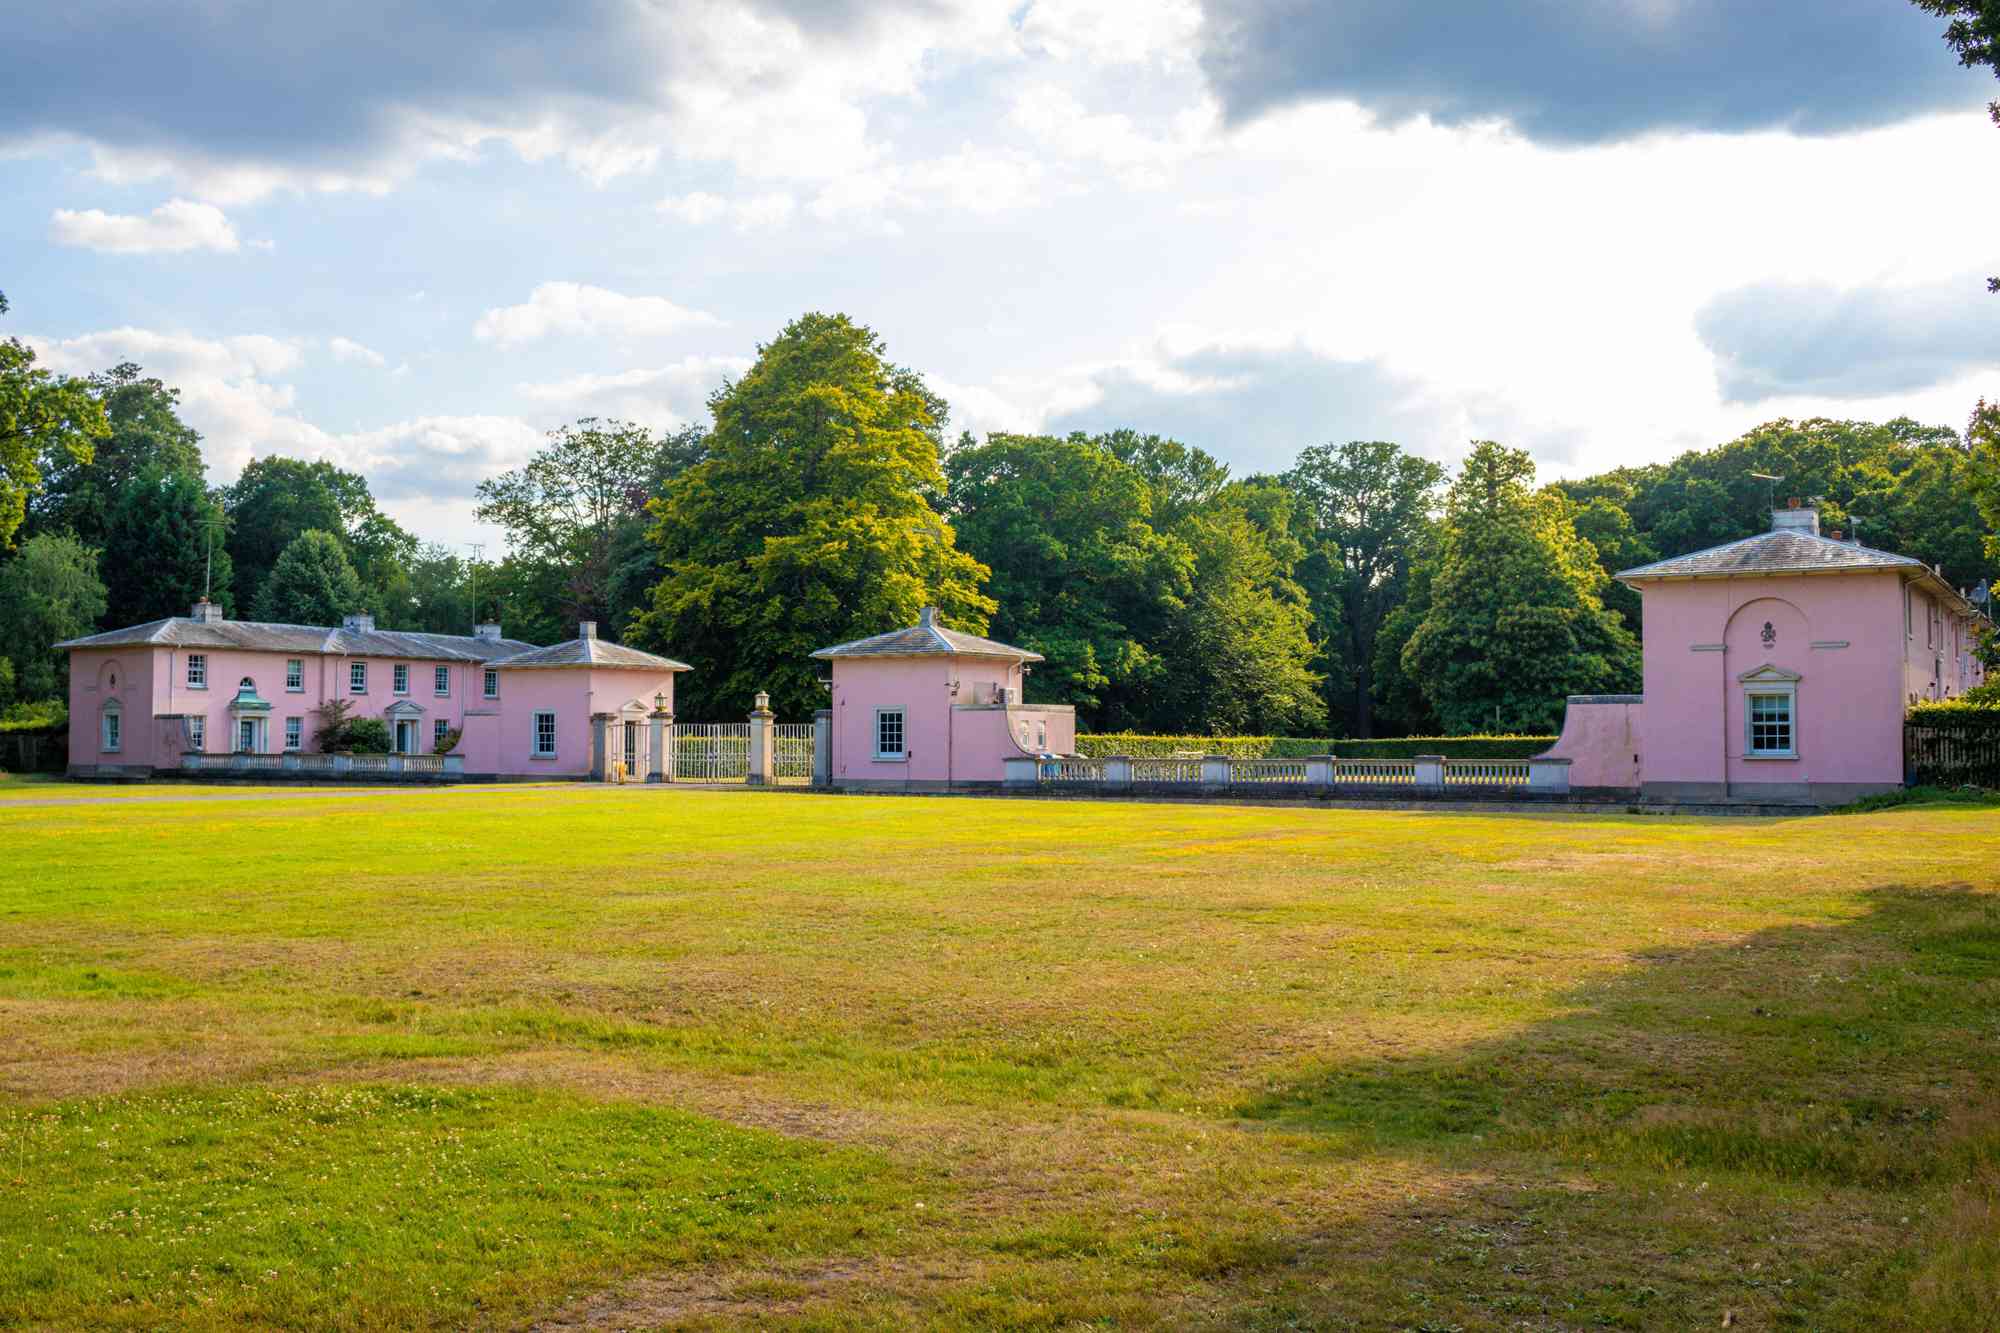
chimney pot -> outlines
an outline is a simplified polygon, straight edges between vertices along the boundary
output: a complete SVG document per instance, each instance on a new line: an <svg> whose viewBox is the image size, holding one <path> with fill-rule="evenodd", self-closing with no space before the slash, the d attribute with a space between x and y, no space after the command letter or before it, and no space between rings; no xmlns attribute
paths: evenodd
<svg viewBox="0 0 2000 1333"><path fill-rule="evenodd" d="M1801 501L1800 497L1793 496L1788 498L1788 508L1795 510L1801 507Z"/></svg>

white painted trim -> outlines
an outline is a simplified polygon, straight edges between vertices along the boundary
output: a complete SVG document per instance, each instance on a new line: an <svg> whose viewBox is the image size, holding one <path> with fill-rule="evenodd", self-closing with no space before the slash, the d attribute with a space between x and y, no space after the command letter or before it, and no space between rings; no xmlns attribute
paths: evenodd
<svg viewBox="0 0 2000 1333"><path fill-rule="evenodd" d="M1697 652L1726 652L1726 644L1696 644L1690 645L1690 651Z"/></svg>
<svg viewBox="0 0 2000 1333"><path fill-rule="evenodd" d="M1838 650L1847 648L1851 645L1849 640L1827 640L1825 641L1815 641L1810 644L1810 648L1814 650Z"/></svg>
<svg viewBox="0 0 2000 1333"><path fill-rule="evenodd" d="M907 708L902 706L877 708L873 711L873 729L871 745L874 760L880 762L907 762L909 757ZM881 734L883 717L894 713L899 719L899 730L901 734L902 748L896 752L884 751L881 747Z"/></svg>

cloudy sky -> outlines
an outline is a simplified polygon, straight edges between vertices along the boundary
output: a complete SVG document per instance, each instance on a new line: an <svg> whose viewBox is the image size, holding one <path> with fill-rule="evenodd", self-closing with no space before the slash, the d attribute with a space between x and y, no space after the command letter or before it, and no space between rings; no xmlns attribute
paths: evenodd
<svg viewBox="0 0 2000 1333"><path fill-rule="evenodd" d="M472 486L527 456L548 426L589 413L669 425L703 416L705 395L799 311L840 309L872 325L953 404L953 430L1061 430L1131 424L1198 443L1244 471L1278 467L1315 441L1386 437L1450 462L1476 437L1529 447L1553 476L1672 456L1780 415L1910 416L1958 425L1978 394L2000 391L2000 305L1981 280L2000 269L2000 135L1983 113L1995 80L1956 65L1933 20L1902 0L1432 0L629 0L293 5L68 1L10 15L8 77L0 86L0 286L14 307L2 325L69 372L133 360L180 387L219 480L264 452L322 456L366 473L391 512L429 537L473 541Z"/></svg>

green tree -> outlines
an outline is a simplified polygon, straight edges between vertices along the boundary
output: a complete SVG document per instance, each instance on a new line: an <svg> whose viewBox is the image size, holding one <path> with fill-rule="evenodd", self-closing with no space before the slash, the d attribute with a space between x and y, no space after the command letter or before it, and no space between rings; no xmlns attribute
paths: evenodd
<svg viewBox="0 0 2000 1333"><path fill-rule="evenodd" d="M1381 441L1355 441L1340 445L1324 444L1306 449L1282 480L1303 501L1312 524L1303 537L1308 551L1301 573L1312 598L1323 671L1329 681L1329 702L1343 719L1347 735L1374 736L1374 667L1377 641L1385 618L1404 599L1412 553L1424 543L1435 520L1436 492L1444 476L1442 467Z"/></svg>
<svg viewBox="0 0 2000 1333"><path fill-rule="evenodd" d="M367 593L339 538L330 532L308 529L288 544L254 599L252 617L257 620L312 626L338 626L346 616L365 604Z"/></svg>
<svg viewBox="0 0 2000 1333"><path fill-rule="evenodd" d="M620 637L659 575L645 540L647 502L663 492L665 484L705 455L705 435L697 428L662 437L630 422L585 418L549 432L549 443L523 467L479 484L477 517L507 531L510 558L541 571L535 581L554 602L544 610L566 624L590 618L610 637Z"/></svg>
<svg viewBox="0 0 2000 1333"><path fill-rule="evenodd" d="M1146 640L1156 640L1192 591L1193 552L1150 526L1153 487L1100 440L994 434L983 444L962 444L945 462L948 502L960 546L994 571L988 589L998 606L990 628L995 638L1035 649L1047 658L1028 679L1032 699L1074 704L1082 720L1097 728L1136 724L1141 701L1158 682L1162 661Z"/></svg>
<svg viewBox="0 0 2000 1333"><path fill-rule="evenodd" d="M1558 490L1533 490L1534 464L1525 452L1482 441L1475 446L1447 495L1430 607L1403 650L1404 668L1422 680L1425 695L1449 734L1470 734L1493 728L1510 731L1550 731L1559 727L1567 694L1635 689L1639 676L1638 643L1598 598L1605 581L1591 544L1576 534L1574 504Z"/></svg>
<svg viewBox="0 0 2000 1333"><path fill-rule="evenodd" d="M1442 729L1423 687L1422 677L1404 667L1404 649L1428 615L1432 604L1432 585L1438 568L1441 538L1434 523L1409 555L1409 572L1402 599L1386 613L1376 639L1373 675L1374 718L1378 734L1400 736L1435 735Z"/></svg>
<svg viewBox="0 0 2000 1333"><path fill-rule="evenodd" d="M1990 404L1982 398L1972 414L1967 431L1969 460L1967 489L1984 522L1983 551L1989 560L2000 562L2000 400ZM1996 588L1995 596L2000 598L2000 588ZM1989 585L1997 581L1989 579Z"/></svg>
<svg viewBox="0 0 2000 1333"><path fill-rule="evenodd" d="M108 591L108 622L122 626L185 614L208 586L213 600L226 608L233 606L233 567L227 542L228 518L218 499L197 478L183 471L168 471L154 465L127 482L114 505L106 529L102 567Z"/></svg>
<svg viewBox="0 0 2000 1333"><path fill-rule="evenodd" d="M67 654L51 651L53 643L91 633L106 609L106 588L97 575L97 552L67 535L40 534L25 542L15 557L0 567L0 657L10 661L17 694L29 700L63 697L67 689Z"/></svg>
<svg viewBox="0 0 2000 1333"><path fill-rule="evenodd" d="M1175 526L1174 534L1193 554L1192 592L1171 619L1161 655L1166 661L1154 725L1162 729L1195 730L1210 734L1296 734L1322 730L1327 714L1319 675L1312 670L1311 612L1305 592L1290 576L1303 551L1291 530L1298 512L1296 498L1282 486L1239 483L1225 488Z"/></svg>
<svg viewBox="0 0 2000 1333"><path fill-rule="evenodd" d="M240 599L254 607L258 594L283 552L305 531L345 533L347 516L343 511L340 489L346 475L329 463L278 456L253 459L226 492L225 503L231 522L230 550Z"/></svg>
<svg viewBox="0 0 2000 1333"><path fill-rule="evenodd" d="M125 363L89 378L87 387L106 413L107 433L95 442L92 457L81 459L60 445L44 450L44 489L29 501L28 525L34 532L70 532L88 545L102 546L108 515L127 483L149 468L185 472L199 479L206 475L199 435L178 417L179 391L143 374L133 363Z"/></svg>
<svg viewBox="0 0 2000 1333"><path fill-rule="evenodd" d="M27 499L43 485L43 466L54 458L73 463L89 463L95 441L108 432L103 403L92 393L88 382L35 367L36 353L15 337L0 341L0 547L10 546L26 514ZM4 295L0 293L0 314L8 310Z"/></svg>
<svg viewBox="0 0 2000 1333"><path fill-rule="evenodd" d="M946 406L914 371L888 362L880 337L844 316L811 313L792 321L743 376L712 396L709 455L652 502L653 536L665 573L637 627L637 640L695 666L681 708L691 716L737 714L759 689L769 689L776 709L799 717L824 700L809 653L818 647L912 623L925 603L939 606L948 624L973 633L985 629L995 604L978 590L989 570L956 546L953 531L929 501L945 489L938 456Z"/></svg>

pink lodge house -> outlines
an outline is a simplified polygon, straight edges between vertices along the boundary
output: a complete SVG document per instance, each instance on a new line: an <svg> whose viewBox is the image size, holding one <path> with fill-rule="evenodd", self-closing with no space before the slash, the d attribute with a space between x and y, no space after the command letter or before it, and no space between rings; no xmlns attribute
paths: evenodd
<svg viewBox="0 0 2000 1333"><path fill-rule="evenodd" d="M479 625L470 636L380 631L368 615L349 615L339 629L231 620L205 600L192 613L56 644L70 653L70 774L108 776L205 767L522 778L583 777L602 771L603 749L637 769L652 715L671 714L675 676L686 664L598 640L593 622L582 623L577 639L547 648L507 639L498 625ZM342 767L312 758L317 708L335 699L351 705L351 716L381 718L393 740L393 756L354 756ZM438 748L455 734L459 739L443 754Z"/></svg>
<svg viewBox="0 0 2000 1333"><path fill-rule="evenodd" d="M1075 740L1075 710L1069 705L1023 704L1023 681L1031 665L1044 659L1037 653L946 628L928 606L915 626L818 650L811 655L830 664L829 746L824 761L831 785L842 789L916 791L1001 785L1006 759L1073 752Z"/></svg>
<svg viewBox="0 0 2000 1333"><path fill-rule="evenodd" d="M1973 652L1978 609L1923 562L1821 533L1816 509L1795 507L1774 511L1772 530L1743 540L1623 571L1617 577L1643 594L1643 695L1571 697L1561 739L1540 761L1567 761L1570 792L1640 795L1649 800L1834 804L1904 785L1904 712L1911 703L1955 697L1984 678Z"/></svg>

